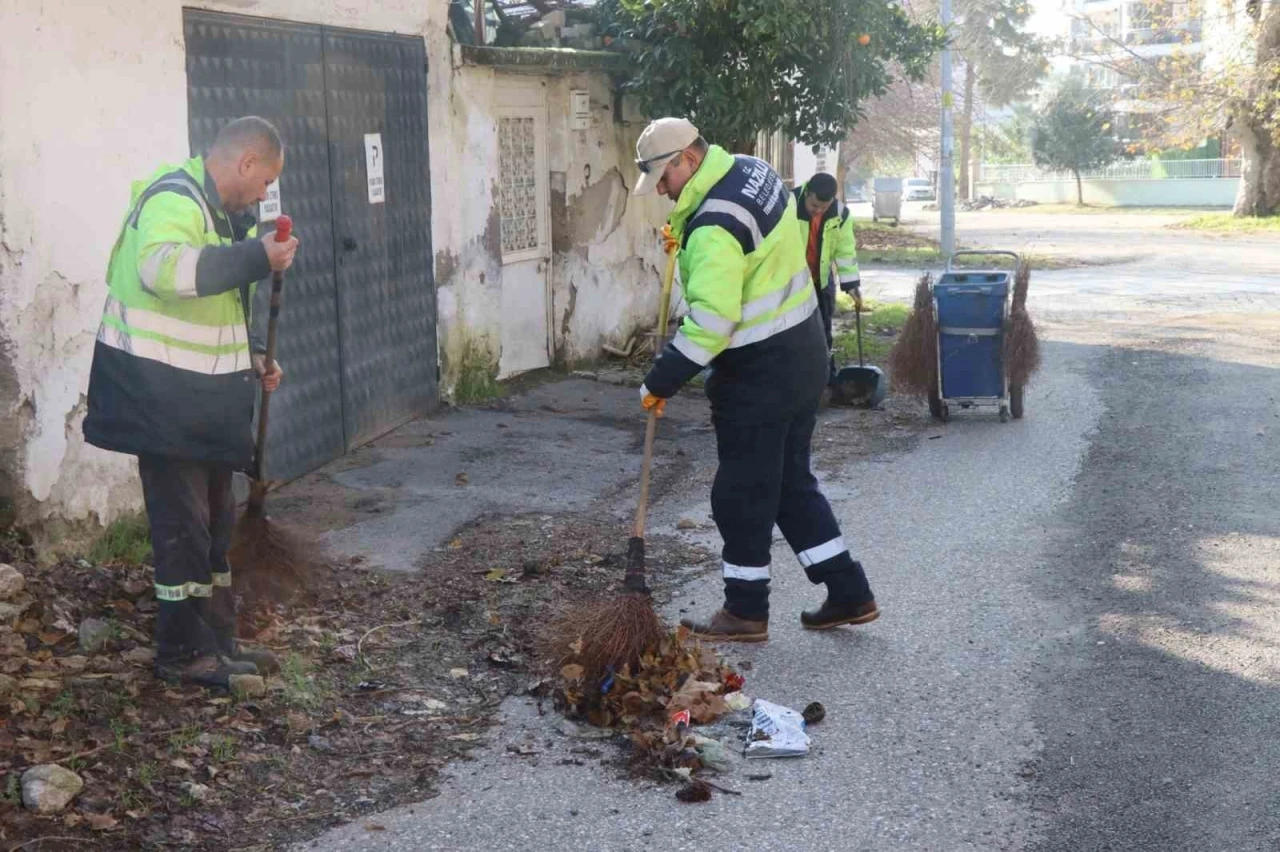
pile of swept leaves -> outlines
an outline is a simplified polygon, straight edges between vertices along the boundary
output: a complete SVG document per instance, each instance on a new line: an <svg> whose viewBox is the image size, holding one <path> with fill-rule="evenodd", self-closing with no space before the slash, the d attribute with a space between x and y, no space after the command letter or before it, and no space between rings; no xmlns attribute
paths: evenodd
<svg viewBox="0 0 1280 852"><path fill-rule="evenodd" d="M585 680L582 666L570 663L562 668L553 695L556 708L569 719L585 721L597 727L617 729L629 736L637 765L659 778L678 779L692 782L677 794L684 801L703 801L707 787L694 774L704 769L716 770L703 747L707 741L691 732L691 724L709 724L733 711L746 710L747 700L740 691L746 681L715 651L689 639L687 628L681 627L669 634L655 650L643 656L635 672L628 665L596 685Z"/></svg>

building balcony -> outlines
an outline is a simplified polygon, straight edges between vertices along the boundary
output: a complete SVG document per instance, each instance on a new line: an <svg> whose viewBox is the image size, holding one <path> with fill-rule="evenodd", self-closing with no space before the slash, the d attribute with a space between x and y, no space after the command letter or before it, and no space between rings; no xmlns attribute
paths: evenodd
<svg viewBox="0 0 1280 852"><path fill-rule="evenodd" d="M1125 30L1121 40L1125 46L1165 45L1195 43L1200 41L1201 33L1201 27L1198 23L1182 27L1161 27L1133 28Z"/></svg>

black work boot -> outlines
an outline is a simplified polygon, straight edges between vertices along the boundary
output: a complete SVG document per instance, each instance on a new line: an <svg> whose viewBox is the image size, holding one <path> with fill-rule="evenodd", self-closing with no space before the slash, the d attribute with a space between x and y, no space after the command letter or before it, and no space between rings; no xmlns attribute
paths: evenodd
<svg viewBox="0 0 1280 852"><path fill-rule="evenodd" d="M869 623L879 617L880 611L871 592L864 570L859 562L854 561L847 567L827 572L821 581L827 586L827 598L818 610L801 612L801 621L804 628L816 630L828 629L847 624L855 625Z"/></svg>
<svg viewBox="0 0 1280 852"><path fill-rule="evenodd" d="M259 675L259 670L253 663L249 662L227 660L215 654L204 654L194 658L162 660L156 660L155 673L158 678L173 685L182 684L190 684L225 689L230 689L230 677L236 675Z"/></svg>
<svg viewBox="0 0 1280 852"><path fill-rule="evenodd" d="M693 637L709 640L751 642L767 641L768 637L768 620L748 620L734 615L724 608L720 608L707 620L682 619L680 624L690 630Z"/></svg>
<svg viewBox="0 0 1280 852"><path fill-rule="evenodd" d="M207 609L209 622L215 635L219 654L230 661L253 663L262 675L279 673L281 667L277 656L268 650L243 647L236 639L236 613L234 593L229 587L220 586L215 588Z"/></svg>
<svg viewBox="0 0 1280 852"><path fill-rule="evenodd" d="M874 599L859 603L835 600L829 595L821 607L814 611L804 611L801 615L801 622L805 628L813 630L824 630L848 624L855 625L868 623L877 619L880 615L880 611Z"/></svg>
<svg viewBox="0 0 1280 852"><path fill-rule="evenodd" d="M281 667L278 657L272 652L266 649L245 647L231 639L228 646L224 646L223 655L227 660L238 663L248 663L254 665L259 672L264 675L276 674L280 671Z"/></svg>

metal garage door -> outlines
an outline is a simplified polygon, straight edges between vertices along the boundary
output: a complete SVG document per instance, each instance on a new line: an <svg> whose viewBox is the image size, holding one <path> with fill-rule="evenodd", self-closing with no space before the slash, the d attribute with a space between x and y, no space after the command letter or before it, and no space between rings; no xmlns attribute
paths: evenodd
<svg viewBox="0 0 1280 852"><path fill-rule="evenodd" d="M286 167L279 184L283 210L293 218L302 247L286 279L278 355L287 379L274 397L267 460L271 479L290 479L330 461L350 448L431 409L437 399L436 315L431 260L425 52L422 40L199 11L185 11L190 139L193 152L204 152L222 124L244 114L259 114L278 125L286 145ZM371 203L366 160L374 147L383 169L385 201ZM260 332L265 333L267 287L260 287L255 310Z"/></svg>

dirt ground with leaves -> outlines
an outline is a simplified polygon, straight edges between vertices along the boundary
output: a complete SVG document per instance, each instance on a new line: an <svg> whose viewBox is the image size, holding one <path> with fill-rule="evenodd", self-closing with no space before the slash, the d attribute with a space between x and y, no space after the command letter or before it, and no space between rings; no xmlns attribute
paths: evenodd
<svg viewBox="0 0 1280 852"><path fill-rule="evenodd" d="M18 616L0 628L0 667L5 713L0 724L0 841L5 849L269 849L397 804L429 798L439 768L466 755L482 737L501 700L530 686L535 653L534 632L552 601L570 601L614 588L623 558L614 524L591 525L580 518L531 515L481 519L461 531L418 575L390 574L345 564L318 578L308 601L256 614L242 631L282 656L283 670L263 695L235 697L192 688L166 688L151 673L154 602L149 569L137 565L70 562L41 568L22 546L4 556L26 579ZM84 789L63 812L41 816L22 807L21 776L29 767L55 763L81 776ZM649 541L652 564L697 565L710 555L657 537ZM81 641L81 627L88 618L106 626L100 635Z"/></svg>

